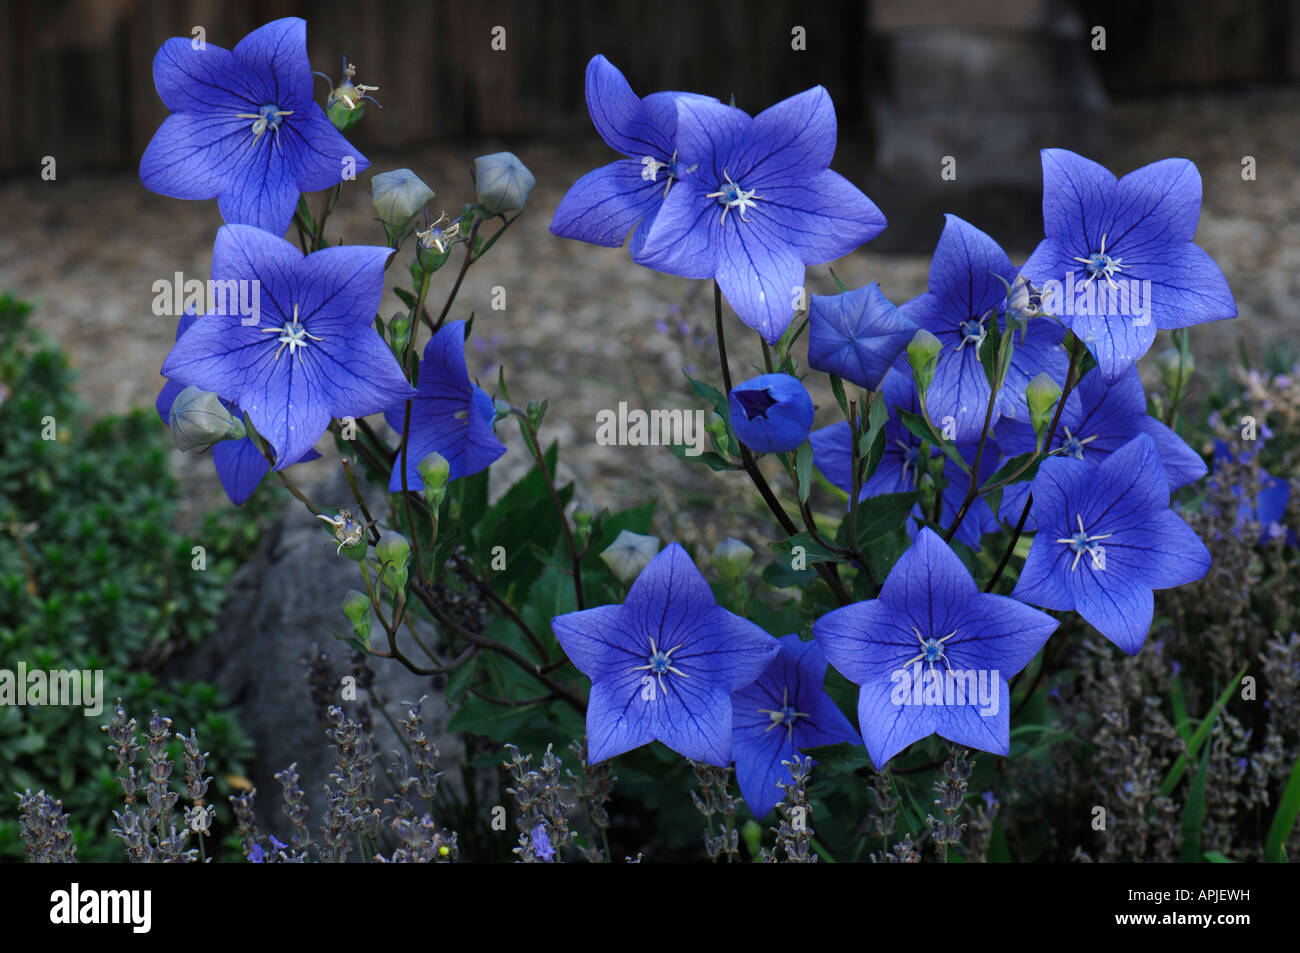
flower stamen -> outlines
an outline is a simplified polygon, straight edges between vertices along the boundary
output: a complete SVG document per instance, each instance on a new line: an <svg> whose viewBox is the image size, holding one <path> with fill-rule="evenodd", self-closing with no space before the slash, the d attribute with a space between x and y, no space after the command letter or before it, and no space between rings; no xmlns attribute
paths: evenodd
<svg viewBox="0 0 1300 953"><path fill-rule="evenodd" d="M746 209L765 197L756 195L754 189L745 190L742 185L732 180L724 167L725 183L719 185L718 190L713 193L708 193L705 197L716 199L723 207L721 223L725 228L726 213L733 208L738 209L738 214L743 222L750 222L745 216Z"/></svg>

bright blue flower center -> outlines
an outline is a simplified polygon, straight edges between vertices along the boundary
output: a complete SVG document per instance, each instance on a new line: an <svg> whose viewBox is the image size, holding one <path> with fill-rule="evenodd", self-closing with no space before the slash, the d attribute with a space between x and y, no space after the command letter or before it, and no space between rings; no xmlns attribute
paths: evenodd
<svg viewBox="0 0 1300 953"><path fill-rule="evenodd" d="M1064 454L1081 460L1084 458L1084 451L1083 444L1077 436L1070 436L1062 441L1061 449Z"/></svg>
<svg viewBox="0 0 1300 953"><path fill-rule="evenodd" d="M656 674L663 674L667 673L671 664L670 660L666 654L660 651L655 651L649 658L649 667L652 672Z"/></svg>
<svg viewBox="0 0 1300 953"><path fill-rule="evenodd" d="M1087 257L1075 256L1073 260L1080 262L1089 274L1088 282L1099 277L1105 279L1110 286L1114 287L1112 276L1123 269L1121 258L1109 255L1106 251L1106 235L1102 234L1099 250L1090 253Z"/></svg>
<svg viewBox="0 0 1300 953"><path fill-rule="evenodd" d="M944 648L940 641L933 638L922 641L922 653L925 661L930 662L938 661L944 657Z"/></svg>
<svg viewBox="0 0 1300 953"><path fill-rule="evenodd" d="M962 336L965 341L977 344L982 342L986 335L986 330L981 321L973 319L961 322L960 331Z"/></svg>
<svg viewBox="0 0 1300 953"><path fill-rule="evenodd" d="M750 208L756 206L756 201L765 198L755 194L757 189L745 189L742 183L732 180L728 172L724 169L724 182L720 183L716 191L712 193L708 193L706 197L715 199L723 207L721 223L725 228L728 211L735 209L742 221L748 223L745 213Z"/></svg>
<svg viewBox="0 0 1300 953"><path fill-rule="evenodd" d="M1095 568L1103 571L1105 567L1103 548L1097 545L1098 540L1110 538L1113 534L1090 534L1085 528L1081 514L1076 514L1079 530L1068 537L1057 538L1057 543L1068 545L1075 555L1070 571L1076 570L1084 553L1090 554Z"/></svg>
<svg viewBox="0 0 1300 953"><path fill-rule="evenodd" d="M256 145L261 136L269 129L276 134L274 138L278 147L278 131L284 116L292 115L294 110L281 110L277 104L267 104L260 107L256 113L238 113L235 117L252 120L251 128L253 135L252 145Z"/></svg>

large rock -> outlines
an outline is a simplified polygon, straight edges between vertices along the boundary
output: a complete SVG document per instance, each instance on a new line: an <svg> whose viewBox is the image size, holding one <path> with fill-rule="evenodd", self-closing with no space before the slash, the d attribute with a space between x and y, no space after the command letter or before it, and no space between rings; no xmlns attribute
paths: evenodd
<svg viewBox="0 0 1300 953"><path fill-rule="evenodd" d="M292 500L267 532L256 555L238 570L230 585L217 633L169 665L167 675L219 684L238 707L240 721L255 743L256 759L249 774L257 789L256 813L260 829L288 842L291 826L283 812L281 787L273 775L295 762L311 811L309 822L313 837L317 837L324 806L323 789L335 759L319 718L320 707L311 698L303 660L316 644L331 657L333 702L355 717L357 703L342 703L343 678L352 674L363 687L367 679L348 664L353 650L332 635L351 631L340 609L345 592L362 584L355 562L337 555L335 546L302 504ZM394 661L371 659L375 695L389 700L388 712L400 723L405 710L398 703L428 694L424 707L425 731L443 753L443 765L460 759L460 739L444 731L449 711L432 678L416 676ZM351 497L340 470L335 478L307 492L324 508L346 506ZM386 719L377 712L372 720L379 754L388 757L402 746ZM383 772L376 772L379 801L391 791ZM364 687L356 692L359 701L368 697Z"/></svg>

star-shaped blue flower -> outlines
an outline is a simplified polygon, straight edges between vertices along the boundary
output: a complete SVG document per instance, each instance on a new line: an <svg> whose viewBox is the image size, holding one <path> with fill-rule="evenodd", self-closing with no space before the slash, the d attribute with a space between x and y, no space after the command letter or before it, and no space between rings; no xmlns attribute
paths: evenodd
<svg viewBox="0 0 1300 953"><path fill-rule="evenodd" d="M1032 484L1032 514L1038 527L1012 596L1048 609L1077 612L1091 625L1131 656L1141 648L1153 619L1153 590L1176 587L1202 578L1212 561L1206 547L1182 518L1169 508L1169 486L1156 445L1149 435L1140 434L1098 464L1056 455L1044 462Z"/></svg>
<svg viewBox="0 0 1300 953"><path fill-rule="evenodd" d="M858 718L867 749L877 769L910 744L935 732L954 743L1006 756L1009 749L1010 692L1006 680L1027 665L1058 625L1056 620L1013 599L981 592L961 561L933 530L923 529L892 569L877 598L831 611L814 623L813 634L832 665L860 688Z"/></svg>
<svg viewBox="0 0 1300 953"><path fill-rule="evenodd" d="M721 767L732 763L732 693L753 681L777 652L777 642L758 626L719 607L708 584L680 544L670 543L649 563L633 584L624 603L568 613L552 619L552 629L570 661L593 681L586 715L590 762L595 763L658 740L687 758Z"/></svg>
<svg viewBox="0 0 1300 953"><path fill-rule="evenodd" d="M810 300L808 335L808 363L814 369L833 374L874 392L892 364L904 351L917 328L885 296L876 282L865 287L833 296L812 295Z"/></svg>
<svg viewBox="0 0 1300 953"><path fill-rule="evenodd" d="M240 315L205 313L176 343L162 366L163 375L183 385L194 385L238 404L275 451L277 471L303 458L335 417L358 418L385 410L415 395L389 348L374 329L375 314L382 296L384 264L392 249L366 246L336 246L306 256L289 242L249 225L225 225L219 230L213 250L212 281L257 281L260 295L256 324L246 325Z"/></svg>
<svg viewBox="0 0 1300 953"><path fill-rule="evenodd" d="M1093 353L1107 382L1113 382L1149 349L1158 331L1234 317L1237 309L1224 275L1207 253L1193 243L1202 197L1201 180L1195 165L1187 159L1166 159L1147 165L1117 180L1105 167L1065 149L1047 149L1042 151L1044 239L1026 262L1022 273L1041 290L1054 281L1060 292L1049 305ZM1079 314L1076 305L1081 295L1100 303L1084 307L1093 313ZM1128 295L1127 299L1109 300L1112 293ZM1065 301L1068 289L1072 289L1074 301ZM1149 281L1149 300L1144 288Z"/></svg>
<svg viewBox="0 0 1300 953"><path fill-rule="evenodd" d="M803 298L805 266L834 261L879 234L887 223L878 208L859 190L828 167L836 146L836 117L829 94L820 86L775 104L753 118L738 108L696 99L678 99L676 141L679 164L692 171L675 184L659 208L642 247L633 251L635 261L652 268L692 279L714 278L742 321L759 332L770 344L776 342L791 323L796 306Z"/></svg>
<svg viewBox="0 0 1300 953"><path fill-rule="evenodd" d="M778 639L778 652L755 681L732 695L733 717L733 745L737 780L747 805L757 819L766 816L784 795L777 782L791 783L791 772L782 762L793 761L801 749L844 742L856 742L859 734L823 689L827 660L816 642L803 642L793 633Z"/></svg>
<svg viewBox="0 0 1300 953"><path fill-rule="evenodd" d="M269 464L250 436L236 441L221 441L212 446L211 451L213 464L224 490L235 505L242 505L256 489L269 470ZM169 423L172 404L185 386L170 380L164 384L155 402L156 411L165 424ZM178 341L198 318L191 305L178 322L176 338ZM236 419L242 419L243 413L236 402L223 401ZM320 454L311 449L299 462L307 461L319 458Z"/></svg>
<svg viewBox="0 0 1300 953"><path fill-rule="evenodd" d="M931 262L928 291L899 306L902 316L935 335L943 345L926 398L931 418L941 428L950 416L954 443L978 441L984 422L991 389L979 356L992 323L996 320L999 331L1005 333L1006 284L1014 283L1017 273L1009 258L991 237L957 216L949 214ZM1062 345L1064 330L1050 319L1031 320L1023 339L1018 331L1011 363L995 406L994 421L1001 415L1019 418L1028 416L1024 390L1040 371L1063 383L1069 362ZM905 357L898 366L906 373Z"/></svg>
<svg viewBox="0 0 1300 953"><path fill-rule="evenodd" d="M493 431L495 412L493 399L469 377L465 359L465 321L455 321L444 325L426 346L420 369L416 396L412 403L407 451L407 489L420 491L424 485L417 468L422 459L437 451L449 462L449 481L475 474L489 466L507 451ZM384 412L386 421L400 434L405 420L405 402ZM402 491L401 461L395 460L390 480L390 493Z"/></svg>
<svg viewBox="0 0 1300 953"><path fill-rule="evenodd" d="M248 34L231 51L208 43L196 51L190 37L173 37L164 43L153 60L154 81L160 97L170 112L148 145L140 162L140 178L147 189L181 199L216 199L226 223L252 225L282 236L290 225L300 194L327 188L368 167L369 161L346 141L313 98L313 75L306 51L306 22L292 17L273 21Z"/></svg>
<svg viewBox="0 0 1300 953"><path fill-rule="evenodd" d="M590 116L604 142L625 157L584 175L564 196L549 227L554 235L610 247L621 246L635 227L632 246L634 252L641 247L657 209L685 169L679 166L674 140L677 124L676 100L683 97L713 102L712 98L689 93L659 92L640 98L635 95L621 72L602 55L595 55L586 70L586 97Z"/></svg>
<svg viewBox="0 0 1300 953"><path fill-rule="evenodd" d="M859 500L879 495L917 490L922 440L904 426L898 414L899 409L912 413L920 413L920 407L913 380L905 371L893 367L883 378L878 396L886 401L888 415L885 425L885 448L875 473L862 485ZM848 422L839 422L813 432L809 437L813 452L813 463L828 481L847 494L851 489L851 431ZM944 462L944 474L947 484L941 492L940 523L947 526L954 520L968 490L970 477L951 459ZM998 524L985 497L979 497L969 509L954 538L978 551L982 534L997 530ZM981 459L980 482L985 484L997 468L999 451L996 441L990 438ZM968 466L974 464L976 444L965 444L957 448ZM915 537L917 524L909 519L907 526L908 534ZM918 503L910 513L918 519L923 516ZM940 452L931 446L930 456Z"/></svg>
<svg viewBox="0 0 1300 953"><path fill-rule="evenodd" d="M1172 430L1146 412L1146 399L1137 368L1129 368L1109 387L1100 372L1095 370L1087 373L1068 397L1048 452L1097 464L1140 433L1147 433L1155 443L1171 491L1198 480L1206 474L1207 469L1201 457ZM1032 425L1027 422L1004 419L996 426L997 444L1008 458L1034 451L1036 443ZM1004 519L1018 521L1030 488L1029 480L1007 486L1004 491L1001 510Z"/></svg>

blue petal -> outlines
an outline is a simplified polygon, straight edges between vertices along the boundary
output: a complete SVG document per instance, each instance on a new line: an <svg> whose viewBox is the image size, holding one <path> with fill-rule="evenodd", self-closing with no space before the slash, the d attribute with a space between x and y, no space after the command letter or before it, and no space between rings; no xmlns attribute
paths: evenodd
<svg viewBox="0 0 1300 953"><path fill-rule="evenodd" d="M246 35L233 49L233 57L250 76L273 77L273 91L282 108L288 103L295 105L312 100L312 74L306 48L306 21L296 17L287 17L272 21Z"/></svg>
<svg viewBox="0 0 1300 953"><path fill-rule="evenodd" d="M913 543L893 567L881 589L880 600L896 612L908 615L926 635L945 636L951 629L950 622L955 611L973 599L979 590L964 564L941 538L929 528L922 528Z"/></svg>
<svg viewBox="0 0 1300 953"><path fill-rule="evenodd" d="M646 663L639 644L633 645L628 641L623 605L607 605L565 614L552 618L551 626L558 642L566 655L579 671L594 680L612 677Z"/></svg>
<svg viewBox="0 0 1300 953"><path fill-rule="evenodd" d="M142 184L156 193L179 199L199 200L214 198L227 186L232 170L241 158L251 139L250 120L206 113L175 113L167 117L149 142L140 161L139 173Z"/></svg>
<svg viewBox="0 0 1300 953"><path fill-rule="evenodd" d="M746 149L738 155L743 170L754 174L764 187L801 184L809 173L828 168L836 147L837 123L834 107L829 95L823 87L817 86L788 98L764 110L753 118Z"/></svg>
<svg viewBox="0 0 1300 953"><path fill-rule="evenodd" d="M1117 184L1115 176L1099 164L1065 149L1044 149L1041 153L1043 176L1043 205L1044 233L1047 239L1059 242L1073 254L1083 255L1100 248L1100 242L1111 222L1111 207ZM1047 275L1063 280L1063 274Z"/></svg>
<svg viewBox="0 0 1300 953"><path fill-rule="evenodd" d="M891 758L914 742L927 737L938 729L942 721L942 710L939 706L909 704L899 705L893 699L894 685L887 681L876 681L862 685L859 694L858 717L865 745L877 770L881 770Z"/></svg>
<svg viewBox="0 0 1300 953"><path fill-rule="evenodd" d="M287 150L296 188L302 192L310 192L328 188L344 180L345 172L350 179L370 166L369 160L352 145L333 124L318 105L309 103L282 123L279 134L282 140L279 147Z"/></svg>
<svg viewBox="0 0 1300 953"><path fill-rule="evenodd" d="M228 496L235 505L242 505L256 489L269 470L267 462L250 437L237 441L223 441L213 446L212 455L217 474Z"/></svg>
<svg viewBox="0 0 1300 953"><path fill-rule="evenodd" d="M230 51L209 43L201 50L194 50L191 38L174 37L165 41L156 53L153 63L154 84L163 103L172 113L231 114L242 112L254 112L263 104L261 85L246 72ZM252 124L245 120L246 130Z"/></svg>
<svg viewBox="0 0 1300 953"><path fill-rule="evenodd" d="M250 225L280 237L286 232L292 220L299 196L295 171L282 144L277 144L274 133L267 131L255 145L251 141L237 158L226 183L218 197L218 206L226 223Z"/></svg>
<svg viewBox="0 0 1300 953"><path fill-rule="evenodd" d="M1168 158L1143 166L1119 179L1116 191L1114 217L1111 226L1115 238L1139 232L1143 238L1171 242L1192 242L1196 230L1202 202L1202 181L1195 164L1186 159Z"/></svg>
<svg viewBox="0 0 1300 953"><path fill-rule="evenodd" d="M639 162L642 156L649 155L661 161L671 154L670 129L667 133L646 115L641 99L635 95L621 72L599 53L589 62L586 73L586 96L589 113L599 134L612 149Z"/></svg>
<svg viewBox="0 0 1300 953"><path fill-rule="evenodd" d="M778 341L792 322L797 301L802 297L805 271L804 265L790 247L756 218L752 222L734 221L721 230L723 244L717 267L716 280L724 295L743 323L757 331L770 345Z"/></svg>
<svg viewBox="0 0 1300 953"><path fill-rule="evenodd" d="M666 180L647 181L642 178L642 166L634 160L623 159L587 173L566 193L555 213L550 226L552 234L608 247L620 247L639 221L655 212L663 200Z"/></svg>

